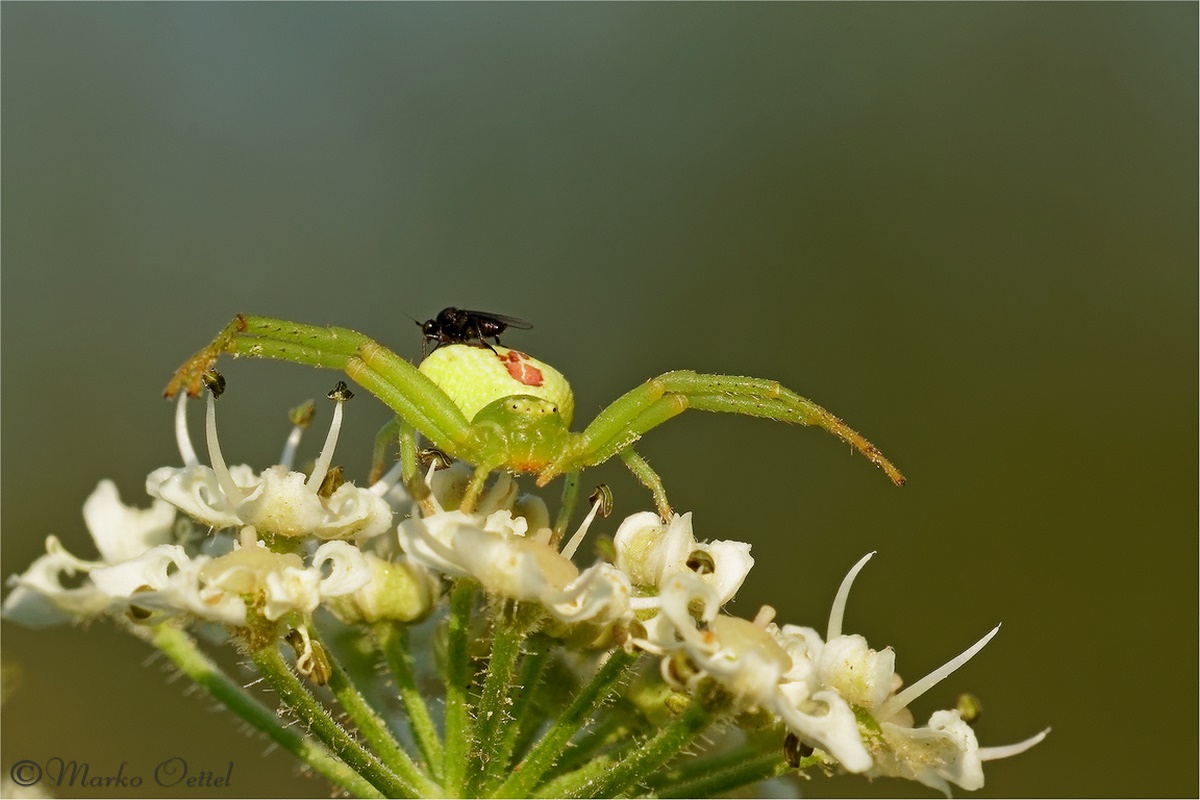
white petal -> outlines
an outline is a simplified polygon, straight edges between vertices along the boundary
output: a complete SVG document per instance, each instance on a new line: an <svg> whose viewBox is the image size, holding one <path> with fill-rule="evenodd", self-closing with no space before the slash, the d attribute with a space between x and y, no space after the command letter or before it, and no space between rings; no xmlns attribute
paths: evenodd
<svg viewBox="0 0 1200 800"><path fill-rule="evenodd" d="M327 562L331 563L332 569L329 575L320 581L320 593L322 597L340 596L354 592L370 583L372 578L371 571L363 554L357 547L341 541L331 541L320 546L313 555L312 568L323 575L323 565Z"/></svg>
<svg viewBox="0 0 1200 800"><path fill-rule="evenodd" d="M870 710L879 707L891 692L893 683L895 655L890 647L878 652L871 649L864 638L858 635L837 636L824 644L817 665L818 678L821 684L837 691L847 702Z"/></svg>
<svg viewBox="0 0 1200 800"><path fill-rule="evenodd" d="M947 677L977 654L999 631L1001 625L998 625L965 651L937 669L904 689L886 702L879 710L878 719L886 720L896 712L905 707L922 694Z"/></svg>
<svg viewBox="0 0 1200 800"><path fill-rule="evenodd" d="M665 582L659 595L661 614L669 620L683 640L693 645L705 645L706 641L696 627L696 620L692 617L691 608L694 601L701 601L701 621L708 623L715 618L719 610L718 598L710 587L690 572L683 572L669 577Z"/></svg>
<svg viewBox="0 0 1200 800"><path fill-rule="evenodd" d="M750 555L751 545L743 542L722 540L699 544L694 547L706 553L712 558L714 569L712 573L701 576L714 590L721 604L728 603L740 588L754 563L754 558Z"/></svg>
<svg viewBox="0 0 1200 800"><path fill-rule="evenodd" d="M398 537L401 548L414 562L433 570L458 577L468 574L467 569L459 562L458 554L453 545L457 531L461 528L477 528L476 522L471 516L458 511L436 513L428 517L413 517L402 521L398 527Z"/></svg>
<svg viewBox="0 0 1200 800"><path fill-rule="evenodd" d="M111 564L137 556L154 546L169 541L176 510L168 503L157 498L149 509L139 509L128 507L121 503L116 485L111 480L102 480L84 503L83 514L87 526L104 561Z"/></svg>
<svg viewBox="0 0 1200 800"><path fill-rule="evenodd" d="M818 691L813 696L807 712L782 703L775 709L788 727L802 739L819 746L839 761L849 772L863 772L871 769L873 762L862 741L854 713L843 699L833 691Z"/></svg>
<svg viewBox="0 0 1200 800"><path fill-rule="evenodd" d="M824 647L824 643L821 636L815 629L793 625L785 625L780 632L780 641L792 660L792 668L784 674L785 682L813 682L812 691L816 690L816 667Z"/></svg>
<svg viewBox="0 0 1200 800"><path fill-rule="evenodd" d="M317 494L306 486L306 476L298 472L288 472L281 467L277 466L263 471L260 484L235 507L243 524L252 525L260 532L298 538L310 535L323 523L326 513Z"/></svg>
<svg viewBox="0 0 1200 800"><path fill-rule="evenodd" d="M320 573L312 569L285 568L281 571L268 573L265 577L265 602L263 608L263 615L270 620L276 620L293 610L306 614L311 613L320 602Z"/></svg>
<svg viewBox="0 0 1200 800"><path fill-rule="evenodd" d="M1051 729L1047 727L1040 732L1022 741L1009 745L980 748L979 755L981 761L987 761L1008 758L1022 753L1041 742L1047 736Z"/></svg>
<svg viewBox="0 0 1200 800"><path fill-rule="evenodd" d="M326 516L314 533L317 537L325 540L354 538L361 541L384 533L392 528L393 514L388 502L368 488L361 488L348 484L342 484L325 503Z"/></svg>
<svg viewBox="0 0 1200 800"><path fill-rule="evenodd" d="M198 465L193 467L175 468L166 467L154 471L147 477L146 490L149 495L164 500L193 518L214 529L220 529L241 526L243 522L222 491L213 471L206 466Z"/></svg>
<svg viewBox="0 0 1200 800"><path fill-rule="evenodd" d="M641 512L625 519L619 527L614 539L617 566L629 576L634 585L647 586L659 586L667 575L686 569L686 559L695 546L691 523L691 513L673 516L669 525L664 526L658 515L651 512Z"/></svg>
<svg viewBox="0 0 1200 800"><path fill-rule="evenodd" d="M121 563L95 569L92 573L92 579L99 589L114 598L128 599L141 590L159 590L167 585L170 567L182 568L189 560L182 547L177 545L159 545L134 558Z"/></svg>
<svg viewBox="0 0 1200 800"><path fill-rule="evenodd" d="M562 593L568 596L559 602L556 598L542 598L549 612L562 621L572 623L587 621L605 623L617 620L627 615L630 607L631 586L625 574L610 564L600 563L586 570Z"/></svg>
<svg viewBox="0 0 1200 800"><path fill-rule="evenodd" d="M474 528L461 528L455 537L455 549L459 562L478 580L487 592L518 600L540 600L555 597L579 577L579 571L572 562L561 555L557 550L537 541L517 536L510 537Z"/></svg>
<svg viewBox="0 0 1200 800"><path fill-rule="evenodd" d="M104 612L111 606L112 600L88 579L74 589L62 586L61 575L88 574L101 563L82 561L64 550L55 536L46 539L47 554L36 559L23 574L10 576L8 583L13 589L3 603L3 617L28 627L46 627L95 616Z"/></svg>
<svg viewBox="0 0 1200 800"><path fill-rule="evenodd" d="M185 613L204 620L230 625L244 625L246 621L246 605L239 595L206 585L202 579L203 570L210 563L207 557L199 556L192 559L177 572L169 575L166 586L156 592L139 594L136 599L137 604L169 611Z"/></svg>
<svg viewBox="0 0 1200 800"><path fill-rule="evenodd" d="M871 558L876 554L874 550L862 558L853 566L840 585L832 606L826 638L830 640L841 635L842 625L849 592L856 576Z"/></svg>
<svg viewBox="0 0 1200 800"><path fill-rule="evenodd" d="M983 787L984 779L977 740L973 731L960 717L957 711L939 711L932 714L928 727L914 728L882 723L881 729L886 747L877 754L876 767L871 774L898 777L917 781L943 792L949 796L951 782L971 792Z"/></svg>

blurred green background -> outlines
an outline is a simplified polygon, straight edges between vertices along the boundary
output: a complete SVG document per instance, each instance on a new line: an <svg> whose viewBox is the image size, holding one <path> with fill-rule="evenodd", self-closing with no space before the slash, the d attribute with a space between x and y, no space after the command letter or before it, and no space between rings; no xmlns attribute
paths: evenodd
<svg viewBox="0 0 1200 800"><path fill-rule="evenodd" d="M746 616L770 602L782 620L823 627L838 581L863 552L879 550L852 592L846 627L898 652L898 669L910 682L960 651L1000 620L1005 628L984 653L916 704L920 720L967 689L982 698L981 742L1002 745L1053 725L1051 738L1027 755L988 765L984 796L1195 796L1197 792L1197 8L1194 3L918 5L4 4L3 35L3 573L23 571L53 531L77 555L92 556L79 507L100 478L114 478L128 503L144 504L144 474L177 459L162 387L174 367L239 311L359 328L413 358L420 344L413 322L452 304L526 317L537 325L506 340L557 365L574 380L581 422L632 385L671 367L772 377L827 406L872 439L911 479L902 491L827 434L725 416L687 415L648 436L642 450L664 477L677 507L694 511L698 537L751 540L758 563L732 610ZM148 649L105 625L34 632L3 624L3 662L18 673L3 711L3 775L17 759L78 758L98 771L141 770L177 754L198 769L236 764L231 796L326 796L328 790L148 659ZM230 363L221 423L226 457L260 466L274 462L286 432L285 408L325 392L336 378L287 364ZM384 408L367 396L352 405L339 459L361 480ZM931 796L919 785L818 776L800 787L809 796ZM585 476L614 486L618 515L649 508L649 497L612 464Z"/></svg>

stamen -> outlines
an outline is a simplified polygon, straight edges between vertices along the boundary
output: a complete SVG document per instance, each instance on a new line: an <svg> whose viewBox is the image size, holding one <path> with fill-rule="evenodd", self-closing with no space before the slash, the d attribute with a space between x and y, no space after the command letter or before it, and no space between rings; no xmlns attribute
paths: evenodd
<svg viewBox="0 0 1200 800"><path fill-rule="evenodd" d="M650 596L640 597L634 596L629 598L630 608L636 611L655 609L661 608L661 602L659 596Z"/></svg>
<svg viewBox="0 0 1200 800"><path fill-rule="evenodd" d="M1052 729L1048 727L1039 733L1020 742L1004 746L980 748L978 754L981 761L997 760L1017 755L1026 751L1041 742Z"/></svg>
<svg viewBox="0 0 1200 800"><path fill-rule="evenodd" d="M853 582L859 572L877 551L872 551L857 562L843 580L835 597L831 610L826 640L826 642L841 635L843 619L850 589Z"/></svg>
<svg viewBox="0 0 1200 800"><path fill-rule="evenodd" d="M194 467L199 465L199 461L191 441L187 426L186 409L187 392L180 392L175 415L175 433L179 450L185 467Z"/></svg>
<svg viewBox="0 0 1200 800"><path fill-rule="evenodd" d="M297 449L303 434L304 427L298 425L294 425L289 434L280 458L280 464L290 472L292 469Z"/></svg>
<svg viewBox="0 0 1200 800"><path fill-rule="evenodd" d="M369 487L369 491L379 496L384 496L399 480L402 474L402 463L398 461L377 481Z"/></svg>
<svg viewBox="0 0 1200 800"><path fill-rule="evenodd" d="M976 654L998 633L1001 625L997 626L964 652L887 700L880 707L876 719L885 720L909 704L971 659Z"/></svg>
<svg viewBox="0 0 1200 800"><path fill-rule="evenodd" d="M313 660L313 646L309 634L305 628L302 626L293 630L299 634L300 643L294 645L296 652L296 666L298 671L302 674L306 674L312 672Z"/></svg>
<svg viewBox="0 0 1200 800"><path fill-rule="evenodd" d="M210 391L207 398L206 425L206 440L213 471L220 487L228 502L232 505L236 506L244 500L245 496L233 480L222 455L216 433L215 416L215 404L214 393Z"/></svg>
<svg viewBox="0 0 1200 800"><path fill-rule="evenodd" d="M241 529L239 536L239 540L242 548L252 548L258 546L257 534L255 526L249 525Z"/></svg>
<svg viewBox="0 0 1200 800"><path fill-rule="evenodd" d="M290 472L293 466L297 448L303 433L310 425L315 414L315 401L311 399L300 405L288 411L288 417L293 425L280 459L280 464Z"/></svg>
<svg viewBox="0 0 1200 800"><path fill-rule="evenodd" d="M432 490L432 479L438 468L438 464L435 458L431 463L427 471L424 481L426 487L429 491L425 498L421 502L422 513L426 516L431 516L437 513L444 513L445 510L437 499L435 494Z"/></svg>
<svg viewBox="0 0 1200 800"><path fill-rule="evenodd" d="M572 558L578 547L581 543L589 527L601 509L603 502L603 498L597 494L592 496L595 498L588 513L577 531L562 549L561 554L568 559Z"/></svg>
<svg viewBox="0 0 1200 800"><path fill-rule="evenodd" d="M758 627L765 629L772 622L776 615L776 609L769 605L763 605L758 612L753 620L753 624Z"/></svg>
<svg viewBox="0 0 1200 800"><path fill-rule="evenodd" d="M306 488L316 491L323 481L331 463L338 438L342 421L344 400L339 397L335 397L335 408L331 425L324 445L317 459L312 472L305 484Z"/></svg>

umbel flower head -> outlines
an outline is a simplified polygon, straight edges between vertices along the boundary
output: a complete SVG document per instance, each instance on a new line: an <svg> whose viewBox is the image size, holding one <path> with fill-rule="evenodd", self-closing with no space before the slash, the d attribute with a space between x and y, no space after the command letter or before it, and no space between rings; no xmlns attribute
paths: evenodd
<svg viewBox="0 0 1200 800"><path fill-rule="evenodd" d="M176 437L184 465L181 469L168 467L153 471L147 479L147 493L168 502L201 523L217 530L251 525L263 533L296 538L314 536L320 539L365 539L389 530L393 513L378 492L343 483L330 490L327 481L342 421L344 402L352 396L342 383L329 394L336 402L331 428L311 475L292 470L298 433L306 422L298 423L279 463L257 474L247 465L226 466L217 436L214 404L220 390L207 394L206 436L212 467L200 464L188 435L185 410L186 393L179 396L176 418Z"/></svg>
<svg viewBox="0 0 1200 800"><path fill-rule="evenodd" d="M911 704L981 650L999 627L943 666L907 686L895 672L896 654L842 630L850 589L870 554L852 567L835 596L823 636L811 627L777 623L769 605L749 620L725 611L755 565L750 544L732 539L698 539L691 514L641 512L607 523L608 490L597 492L583 521L571 533L568 513L553 520L542 497L523 493L513 477L501 473L468 504L473 470L461 463L420 476L401 459L381 480L363 489L337 479L332 460L349 392L338 387L329 435L309 474L292 466L311 412L296 415L280 463L260 471L225 462L216 433L214 377L205 417L210 466L201 465L188 435L185 403L177 405L175 429L183 466L157 468L146 480L149 508L126 507L111 481L102 481L84 504L84 519L99 555L89 561L68 553L54 536L27 571L10 577L3 617L33 627L106 618L145 638L232 709L349 794L360 796L507 796L704 795L812 768L918 781L941 792L982 787L984 762L1016 755L1040 742L1046 731L1007 747L984 748L959 709L933 711L924 725L915 724ZM222 676L185 632L199 626L224 637L249 659L298 728L268 712L244 680ZM388 667L389 683L359 691L378 676L341 667L336 651L349 649L360 662L371 652ZM705 752L705 733L725 726L746 728L733 753ZM606 555L584 564L582 543L595 526L612 536ZM309 689L328 682L335 708ZM415 462L415 440L398 439ZM353 735L335 720L345 715L358 731ZM367 697L386 697L387 707L373 709ZM291 664L280 651L284 643L295 653Z"/></svg>
<svg viewBox="0 0 1200 800"><path fill-rule="evenodd" d="M4 601L4 617L34 627L82 621L110 612L131 613L139 618L185 615L194 620L245 626L248 607L270 621L293 611L310 615L322 601L356 592L372 581L365 555L347 542L331 541L315 548L308 567L298 553L277 553L261 545L252 520L265 521L274 535L317 540L353 536L368 538L391 528L392 510L382 496L391 485L383 481L372 490L343 484L323 497L318 490L328 471L342 418L343 393L337 392L333 425L311 476L290 470L307 418L296 420L280 463L258 475L247 465L226 468L216 438L214 392L208 397L207 432L214 468L200 465L186 430L185 400L181 397L176 410L176 438L185 466L156 469L146 480L153 504L145 510L124 506L112 481L102 481L84 504L84 520L101 558L89 562L68 553L55 536L46 538L46 553L23 574L10 577L13 590ZM198 540L191 525L176 520L180 510L195 522L214 530L235 529L238 539L221 536Z"/></svg>

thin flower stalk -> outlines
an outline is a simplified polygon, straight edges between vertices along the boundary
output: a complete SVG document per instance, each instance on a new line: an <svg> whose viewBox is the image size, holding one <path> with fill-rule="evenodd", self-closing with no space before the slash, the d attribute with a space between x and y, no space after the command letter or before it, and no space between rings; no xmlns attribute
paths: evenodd
<svg viewBox="0 0 1200 800"><path fill-rule="evenodd" d="M384 797L383 793L342 760L332 755L324 746L281 723L278 715L254 699L196 647L195 643L184 631L170 624L161 624L149 632L150 639L184 674L209 691L211 695L257 730L261 731L282 747L346 792L357 797Z"/></svg>
<svg viewBox="0 0 1200 800"><path fill-rule="evenodd" d="M518 746L522 740L531 738L542 721L535 711L537 694L540 689L547 664L552 654L548 646L542 646L524 655L516 685L516 689L509 712L510 722L500 727L497 744L493 756L497 769L489 772L489 780L480 787L480 796L491 794L502 778L504 766L510 764L514 756L522 751Z"/></svg>
<svg viewBox="0 0 1200 800"><path fill-rule="evenodd" d="M440 735L429 712L427 702L415 682L415 667L408 643L407 628L393 622L378 622L375 626L375 634L407 713L410 729L426 763L433 773L431 777L440 782L443 763L443 749Z"/></svg>
<svg viewBox="0 0 1200 800"><path fill-rule="evenodd" d="M702 695L694 699L677 718L662 728L656 736L634 748L601 776L575 787L565 786L567 797L613 797L634 791L643 784L647 777L691 746L720 716L720 711L715 711L709 707L715 703L713 698Z"/></svg>
<svg viewBox="0 0 1200 800"><path fill-rule="evenodd" d="M494 793L495 797L509 798L529 795L545 773L550 769L588 717L602 704L621 681L626 677L639 656L616 649L600 667L593 678L581 688L570 705L538 741L509 777Z"/></svg>
<svg viewBox="0 0 1200 800"><path fill-rule="evenodd" d="M485 676L476 710L475 741L480 763L471 783L476 792L491 784L507 767L502 738L499 734L500 730L513 724L510 712L510 690L517 673L524 633L518 626L503 619L496 623Z"/></svg>
<svg viewBox="0 0 1200 800"><path fill-rule="evenodd" d="M441 787L416 765L388 728L386 723L366 700L333 655L327 651L331 672L328 684L332 693L366 742L369 749L400 778L414 788L419 797L432 797L441 793Z"/></svg>
<svg viewBox="0 0 1200 800"><path fill-rule="evenodd" d="M387 797L415 798L420 796L417 787L399 777L380 761L378 757L366 749L338 724L323 705L309 692L285 662L277 647L272 645L251 652L250 656L259 672L284 703L324 745Z"/></svg>
<svg viewBox="0 0 1200 800"><path fill-rule="evenodd" d="M464 797L469 762L472 723L468 701L468 694L472 679L471 660L469 649L470 612L475 598L475 587L470 580L460 580L451 593L446 670L446 698L443 771L445 791L451 797Z"/></svg>
<svg viewBox="0 0 1200 800"><path fill-rule="evenodd" d="M722 768L702 760L696 763L706 767L702 770L695 770L698 774L689 780L674 782L659 780L653 777L648 782L656 796L662 798L680 798L719 797L751 785L776 778L820 763L820 757L814 755L802 760L794 767L787 763L780 751L746 755L736 763L731 763Z"/></svg>

